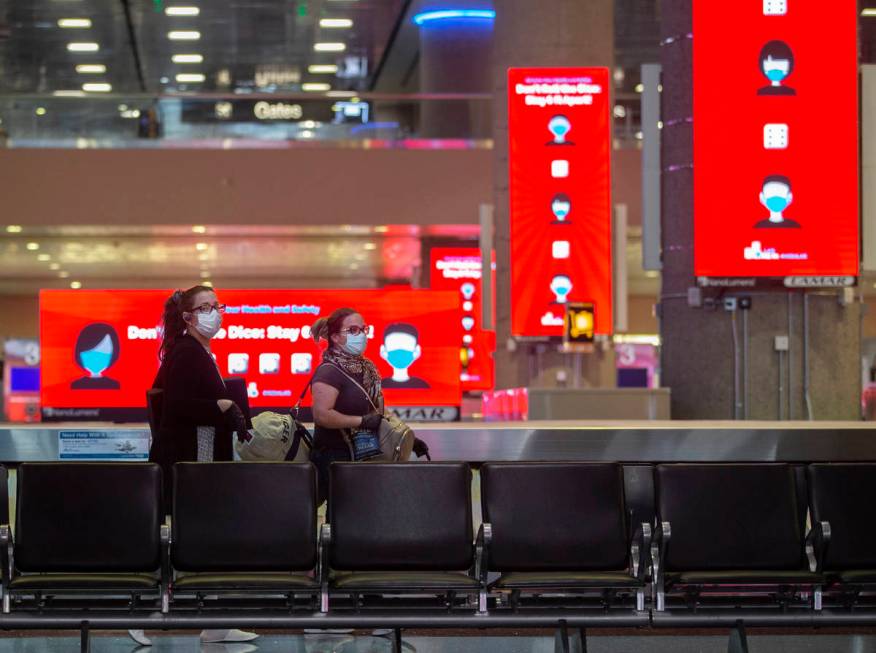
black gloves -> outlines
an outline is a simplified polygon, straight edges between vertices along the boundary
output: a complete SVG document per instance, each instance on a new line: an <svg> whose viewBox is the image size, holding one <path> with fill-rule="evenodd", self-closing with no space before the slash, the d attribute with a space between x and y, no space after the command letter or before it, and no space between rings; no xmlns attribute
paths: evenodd
<svg viewBox="0 0 876 653"><path fill-rule="evenodd" d="M236 403L233 403L223 414L226 428L230 431L236 432L238 441L242 442L246 441L248 435L247 428L246 419L242 411Z"/></svg>
<svg viewBox="0 0 876 653"><path fill-rule="evenodd" d="M429 448L425 441L415 437L413 447L413 452L419 459L424 457L431 461L429 454Z"/></svg>
<svg viewBox="0 0 876 653"><path fill-rule="evenodd" d="M382 422L383 416L377 413L373 413L363 417L360 425L360 429L366 430L377 433L378 432Z"/></svg>

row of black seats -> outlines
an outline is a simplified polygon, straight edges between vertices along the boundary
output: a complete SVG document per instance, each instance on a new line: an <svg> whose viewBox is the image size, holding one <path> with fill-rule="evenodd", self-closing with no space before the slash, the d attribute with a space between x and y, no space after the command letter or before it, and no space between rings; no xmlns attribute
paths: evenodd
<svg viewBox="0 0 876 653"><path fill-rule="evenodd" d="M175 466L172 526L164 524L161 470L152 464L27 463L19 466L15 542L7 525L0 528L3 560L3 620L19 612L120 606L131 615L140 610L160 615L153 622L171 626L173 617L217 609L274 608L290 616L277 625L292 626L296 615L349 615L347 624L460 626L474 616L479 626L563 622L575 625L731 624L739 620L769 624L864 623L873 619L869 594L876 586L876 523L870 516L876 492L876 464L670 464L646 468L653 477L655 519L634 525L625 493L623 466L616 464L560 463L486 463L481 468L482 527L476 537L473 531L470 465L463 463L333 464L331 473L328 517L317 538L316 472L308 463L183 463ZM392 611L428 607L405 622Z"/></svg>

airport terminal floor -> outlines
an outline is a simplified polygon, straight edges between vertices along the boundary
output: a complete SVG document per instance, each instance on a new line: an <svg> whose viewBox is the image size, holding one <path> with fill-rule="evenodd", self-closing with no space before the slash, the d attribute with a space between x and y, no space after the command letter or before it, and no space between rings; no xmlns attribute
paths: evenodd
<svg viewBox="0 0 876 653"><path fill-rule="evenodd" d="M0 0L0 652L384 653L876 653L876 0L738 0L362 0Z"/></svg>

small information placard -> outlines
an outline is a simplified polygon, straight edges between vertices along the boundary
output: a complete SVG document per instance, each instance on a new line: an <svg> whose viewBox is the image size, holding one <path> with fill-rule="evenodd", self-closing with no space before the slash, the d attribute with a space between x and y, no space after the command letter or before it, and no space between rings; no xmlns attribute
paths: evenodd
<svg viewBox="0 0 876 653"><path fill-rule="evenodd" d="M150 441L148 430L129 429L131 430L76 430L58 431L59 460L148 460Z"/></svg>

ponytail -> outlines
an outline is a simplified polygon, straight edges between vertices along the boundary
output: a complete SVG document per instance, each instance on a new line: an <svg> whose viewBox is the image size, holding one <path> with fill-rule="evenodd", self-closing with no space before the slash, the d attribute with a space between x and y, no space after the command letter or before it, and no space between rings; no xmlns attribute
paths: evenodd
<svg viewBox="0 0 876 653"><path fill-rule="evenodd" d="M340 332L344 321L348 316L357 314L357 311L351 308L346 307L337 309L330 316L320 318L312 325L311 332L314 339L317 343L321 340L326 340L331 348L333 343L330 337Z"/></svg>
<svg viewBox="0 0 876 653"><path fill-rule="evenodd" d="M159 353L160 360L164 361L176 342L184 333L188 326L183 317L184 313L189 312L194 308L193 303L194 298L199 292L206 291L213 292L213 288L201 285L196 285L184 291L178 289L165 301L162 322L163 326L162 335L162 341Z"/></svg>

